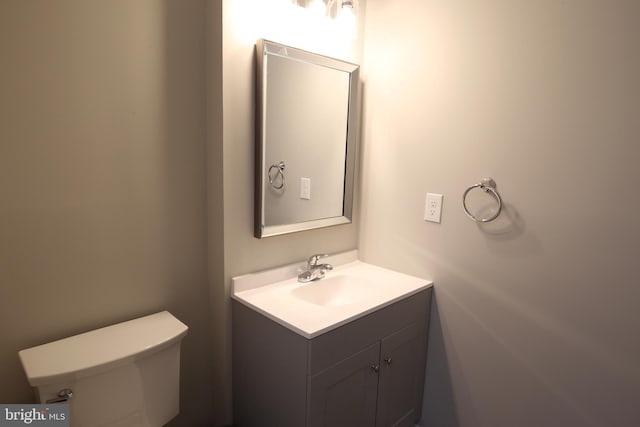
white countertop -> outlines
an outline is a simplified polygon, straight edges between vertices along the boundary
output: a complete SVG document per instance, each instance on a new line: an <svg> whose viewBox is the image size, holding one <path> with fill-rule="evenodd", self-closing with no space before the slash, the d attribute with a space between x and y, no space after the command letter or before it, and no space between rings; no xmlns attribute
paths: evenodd
<svg viewBox="0 0 640 427"><path fill-rule="evenodd" d="M313 338L434 285L431 281L380 267L357 260L357 251L352 251L325 259L335 266L333 270L327 271L324 279L307 283L298 283L297 274L304 269L304 262L262 272L232 278L232 298L306 338Z"/></svg>

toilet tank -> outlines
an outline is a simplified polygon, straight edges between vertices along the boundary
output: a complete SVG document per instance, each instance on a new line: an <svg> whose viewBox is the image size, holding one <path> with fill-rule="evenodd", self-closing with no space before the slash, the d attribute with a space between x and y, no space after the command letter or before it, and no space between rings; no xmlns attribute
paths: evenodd
<svg viewBox="0 0 640 427"><path fill-rule="evenodd" d="M66 389L72 390L72 396L68 401L72 427L97 426L141 426L158 427L165 424L178 414L179 408L180 343L189 328L167 311L158 313L106 327L20 351L19 356L29 382L36 390L39 402L43 403L58 398L60 392Z"/></svg>

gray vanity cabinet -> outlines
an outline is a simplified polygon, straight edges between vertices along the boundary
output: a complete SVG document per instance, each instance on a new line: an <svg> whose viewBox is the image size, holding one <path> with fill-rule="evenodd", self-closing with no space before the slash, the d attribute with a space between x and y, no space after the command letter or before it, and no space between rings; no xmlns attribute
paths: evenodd
<svg viewBox="0 0 640 427"><path fill-rule="evenodd" d="M339 427L374 426L376 421L376 412L378 385L378 374L371 368L378 366L380 346L376 343L338 363L334 366L314 376L309 378L307 427Z"/></svg>
<svg viewBox="0 0 640 427"><path fill-rule="evenodd" d="M233 382L234 422L237 427L342 427L398 427L413 426L420 417L423 393L431 288L427 289L314 338L307 339L234 300L233 305Z"/></svg>
<svg viewBox="0 0 640 427"><path fill-rule="evenodd" d="M413 426L420 417L424 384L424 366L426 358L426 335L421 324L413 324L382 340L380 371L378 393L376 426Z"/></svg>

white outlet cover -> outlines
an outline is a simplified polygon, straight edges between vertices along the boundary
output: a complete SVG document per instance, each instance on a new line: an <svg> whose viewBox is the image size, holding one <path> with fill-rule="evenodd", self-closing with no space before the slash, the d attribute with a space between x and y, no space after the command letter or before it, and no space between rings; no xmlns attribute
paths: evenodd
<svg viewBox="0 0 640 427"><path fill-rule="evenodd" d="M442 209L443 195L434 193L427 193L426 196L424 218L424 220L432 222L441 223L441 215Z"/></svg>

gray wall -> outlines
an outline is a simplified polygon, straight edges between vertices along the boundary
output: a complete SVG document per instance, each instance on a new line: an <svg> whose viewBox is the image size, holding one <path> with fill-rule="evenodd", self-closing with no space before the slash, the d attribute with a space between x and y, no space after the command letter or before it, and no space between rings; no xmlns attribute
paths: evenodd
<svg viewBox="0 0 640 427"><path fill-rule="evenodd" d="M616 0L526 1L500 0L414 1L402 3L386 0L367 0L364 70L365 94L360 249L365 260L435 280L435 299L428 362L423 426L436 427L639 426L637 398L640 394L639 286L638 271L640 155L640 25L640 2ZM462 214L462 191L488 174L496 180L506 206L499 221L483 227L472 222ZM442 225L422 221L426 191L444 194Z"/></svg>
<svg viewBox="0 0 640 427"><path fill-rule="evenodd" d="M27 402L34 398L18 360L17 350L167 308L190 327L182 352L182 412L176 425L196 425L210 423L212 394L211 373L211 325L206 264L207 230L205 160L206 147L205 38L204 1L116 0L112 1L84 0L3 0L0 4L0 214L0 403Z"/></svg>

